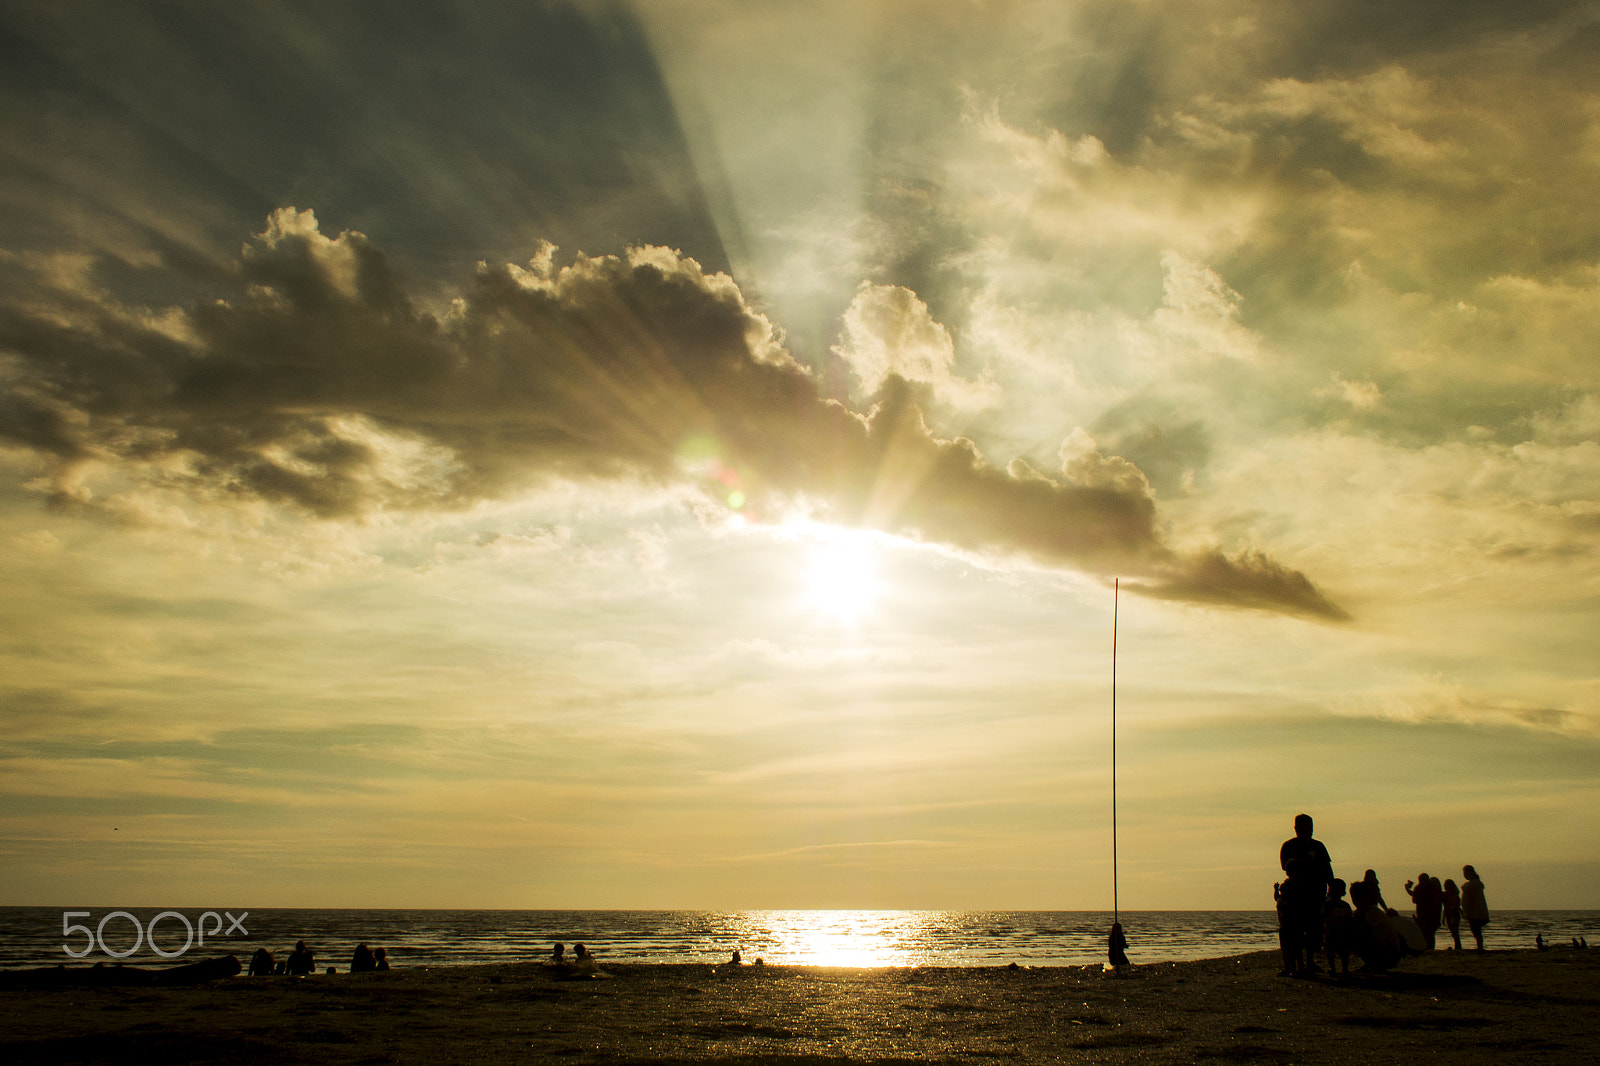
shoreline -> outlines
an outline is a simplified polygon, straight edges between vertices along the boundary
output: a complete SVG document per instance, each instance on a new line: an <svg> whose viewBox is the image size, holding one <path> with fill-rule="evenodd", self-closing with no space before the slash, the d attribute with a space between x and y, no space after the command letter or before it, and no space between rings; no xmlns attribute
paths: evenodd
<svg viewBox="0 0 1600 1066"><path fill-rule="evenodd" d="M385 946L394 965L472 964L541 959L555 942L584 942L611 961L707 963L723 961L733 949L783 965L1083 965L1104 961L1110 912L815 912L515 911L380 911L303 908L284 911L248 910L249 935L208 940L185 958L222 950L248 955L260 945L280 955L304 938L323 962L345 967L357 942ZM1276 949L1278 943L1274 911L1125 911L1132 959L1167 962ZM64 954L61 910L0 907L0 970L118 961L100 951L78 960ZM1581 934L1600 944L1600 910L1582 911L1498 911L1490 928L1490 947L1533 947L1536 933L1557 944ZM123 965L158 966L168 964L146 945ZM136 930L113 921L111 945L126 950ZM179 948L186 932L171 920L163 929L163 947ZM158 914L135 907L130 912L146 924ZM91 908L90 928L105 909ZM199 911L191 907L187 916L199 922Z"/></svg>
<svg viewBox="0 0 1600 1066"><path fill-rule="evenodd" d="M833 965L812 963L766 962L754 958L734 964L724 957L719 961L648 961L625 956L614 958L598 953L592 956L607 978L621 972L664 970L722 973L811 972L875 973L1024 971L1046 973L1103 973L1112 979L1103 957L1098 962L921 963L870 965ZM381 980L408 973L453 974L535 971L552 973L548 955L541 951L521 958L486 959L479 961L399 961L384 973L352 974L343 955L335 962L320 956L315 972L298 980L337 978ZM152 975L197 968L196 963L212 963L232 955L241 962L240 980L252 980L243 973L250 960L250 951L221 951L188 957L184 963L157 964L145 961L72 962L0 968L0 988L15 984L27 975L48 979L55 975L81 975L127 971ZM1466 948L1441 947L1403 958L1388 974L1399 974L1420 961L1470 958L1581 955L1588 949L1555 942L1542 952L1524 947L1493 947L1482 953ZM1278 948L1264 948L1211 956L1145 960L1130 952L1134 973L1177 967L1199 967L1268 959L1276 966L1280 959ZM1357 974L1360 958L1352 954L1351 979L1380 977L1384 974ZM279 973L256 981L295 980ZM1320 967L1326 960L1319 954L1316 960Z"/></svg>
<svg viewBox="0 0 1600 1066"><path fill-rule="evenodd" d="M849 968L670 963L600 963L606 979L564 980L539 962L420 966L376 973L254 978L239 976L186 986L99 985L25 978L19 970L0 983L0 1015L9 1019L0 1054L11 1063L209 1062L446 1063L554 1056L574 1062L1051 1062L1090 1050L1095 1062L1183 1063L1209 1060L1344 1064L1407 1063L1447 1047L1453 1064L1579 1061L1600 1051L1600 950L1432 952L1406 961L1388 974L1353 974L1348 980L1279 978L1276 951L1138 966L1127 976L1108 975L1099 966Z"/></svg>

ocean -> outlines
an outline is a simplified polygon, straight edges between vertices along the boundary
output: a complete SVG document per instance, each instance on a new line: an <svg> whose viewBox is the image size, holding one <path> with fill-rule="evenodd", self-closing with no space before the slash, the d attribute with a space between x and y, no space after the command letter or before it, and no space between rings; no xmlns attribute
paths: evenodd
<svg viewBox="0 0 1600 1066"><path fill-rule="evenodd" d="M163 912L153 909L0 907L0 969L115 961L154 966L221 953L247 955L263 945L280 957L303 938L317 955L319 967L346 965L357 942L386 948L393 966L453 965L536 960L549 954L553 943L584 944L602 962L715 964L738 951L748 963L859 967L1084 965L1104 960L1110 912L857 911L837 910L670 911L428 910L185 908ZM1276 915L1266 911L1121 912L1135 964L1225 956L1277 948ZM1600 932L1600 911L1496 911L1485 936L1489 948L1533 948L1535 933L1559 945Z"/></svg>

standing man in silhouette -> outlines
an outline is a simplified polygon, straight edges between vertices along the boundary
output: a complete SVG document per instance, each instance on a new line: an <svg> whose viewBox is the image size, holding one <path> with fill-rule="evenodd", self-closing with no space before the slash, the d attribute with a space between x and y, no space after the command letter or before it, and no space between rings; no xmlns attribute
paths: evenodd
<svg viewBox="0 0 1600 1066"><path fill-rule="evenodd" d="M1307 882L1306 893L1308 900L1314 899L1315 913L1320 916L1323 903L1327 900L1330 885L1334 879L1329 853L1324 845L1313 837L1313 821L1310 815L1301 813L1294 820L1295 836L1284 842L1280 849L1280 867L1288 874L1291 862L1296 863L1295 875ZM1313 956L1320 951L1322 944L1321 921L1310 922L1303 932L1303 945L1308 956ZM1315 972L1315 964L1311 962L1310 969Z"/></svg>
<svg viewBox="0 0 1600 1066"><path fill-rule="evenodd" d="M1280 849L1280 866L1287 874L1289 861L1296 858L1304 860L1309 864L1304 876L1310 880L1320 882L1323 887L1322 897L1326 898L1328 884L1334 879L1330 857L1326 847L1312 836L1313 820L1310 815L1302 813L1296 816L1294 822L1295 836L1284 842Z"/></svg>

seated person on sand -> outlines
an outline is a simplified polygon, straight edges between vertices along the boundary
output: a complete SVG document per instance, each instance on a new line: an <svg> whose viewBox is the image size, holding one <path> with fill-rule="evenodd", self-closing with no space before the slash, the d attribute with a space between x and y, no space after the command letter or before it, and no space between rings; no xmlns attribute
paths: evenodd
<svg viewBox="0 0 1600 1066"><path fill-rule="evenodd" d="M1131 963L1126 953L1128 945L1123 927L1118 922L1113 924L1108 939L1108 957L1110 965L1114 972L1121 974L1131 969Z"/></svg>
<svg viewBox="0 0 1600 1066"><path fill-rule="evenodd" d="M575 944L571 959L566 958L564 945L558 943L549 958L545 960L544 965L554 968L556 979L581 979L610 976L600 971L594 959L584 944L580 943Z"/></svg>
<svg viewBox="0 0 1600 1066"><path fill-rule="evenodd" d="M583 943L576 943L574 947L574 957L568 976L579 979L605 977L609 976L599 969L596 961Z"/></svg>
<svg viewBox="0 0 1600 1066"><path fill-rule="evenodd" d="M1385 909L1378 905L1375 881L1362 880L1350 886L1351 901L1354 909L1350 943L1351 950L1363 960L1362 972L1382 972L1392 968L1402 955L1402 940L1389 919Z"/></svg>
<svg viewBox="0 0 1600 1066"><path fill-rule="evenodd" d="M286 973L292 976L304 976L315 972L315 962L313 953L307 948L304 940L300 940L292 953L288 956L286 964Z"/></svg>
<svg viewBox="0 0 1600 1066"><path fill-rule="evenodd" d="M374 970L381 972L387 972L390 968L385 947L380 947L373 950Z"/></svg>
<svg viewBox="0 0 1600 1066"><path fill-rule="evenodd" d="M256 950L252 956L248 970L248 976L272 976L275 970L275 959L271 952L263 947Z"/></svg>
<svg viewBox="0 0 1600 1066"><path fill-rule="evenodd" d="M351 973L366 972L372 972L376 968L373 954L365 942L360 942L355 950L349 968Z"/></svg>
<svg viewBox="0 0 1600 1066"><path fill-rule="evenodd" d="M1403 955L1420 955L1428 949L1424 932L1413 917L1401 913L1391 908L1387 912L1390 924L1401 940L1401 948Z"/></svg>
<svg viewBox="0 0 1600 1066"><path fill-rule="evenodd" d="M1354 918L1352 909L1345 899L1346 885L1342 879L1335 879L1331 885L1327 902L1323 906L1322 916L1323 926L1323 941L1329 974L1338 973L1347 977L1349 973L1350 943ZM1336 967L1336 958L1340 965Z"/></svg>

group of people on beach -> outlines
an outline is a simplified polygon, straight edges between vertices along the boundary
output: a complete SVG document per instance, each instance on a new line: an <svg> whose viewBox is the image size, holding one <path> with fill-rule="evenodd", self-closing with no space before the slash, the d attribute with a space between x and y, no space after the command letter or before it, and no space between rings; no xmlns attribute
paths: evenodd
<svg viewBox="0 0 1600 1066"><path fill-rule="evenodd" d="M585 979L609 976L603 973L592 955L582 942L574 944L572 957L567 957L565 945L556 941L550 955L542 963L556 972L555 977L563 979Z"/></svg>
<svg viewBox="0 0 1600 1066"><path fill-rule="evenodd" d="M1464 866L1461 886L1451 879L1442 881L1425 872L1404 885L1415 914L1403 915L1384 900L1375 871L1368 869L1362 879L1351 884L1335 877L1327 848L1313 836L1313 819L1304 813L1295 818L1295 835L1280 847L1280 865L1287 877L1274 886L1285 977L1320 973L1315 960L1319 952L1325 955L1328 971L1348 975L1351 953L1360 958L1366 971L1384 971L1394 966L1402 957L1434 949L1439 929L1448 929L1455 950L1462 950L1460 924L1465 919L1478 952L1483 952L1483 930L1489 919L1483 882L1472 865Z"/></svg>
<svg viewBox="0 0 1600 1066"><path fill-rule="evenodd" d="M247 971L250 977L275 975L304 976L317 972L315 956L304 940L299 940L293 951L282 959L278 959L266 948L258 948L253 954ZM386 949L381 947L371 949L363 941L355 949L349 967L351 973L385 971L390 969ZM328 973L337 973L337 967L329 967Z"/></svg>

